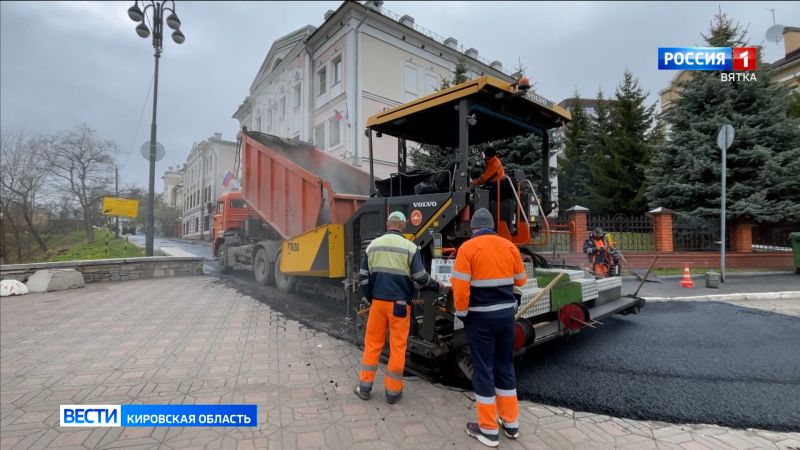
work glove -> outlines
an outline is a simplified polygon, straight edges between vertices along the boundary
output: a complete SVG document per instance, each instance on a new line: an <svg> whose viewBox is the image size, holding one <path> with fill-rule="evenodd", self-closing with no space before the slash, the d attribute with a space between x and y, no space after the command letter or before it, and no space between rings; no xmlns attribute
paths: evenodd
<svg viewBox="0 0 800 450"><path fill-rule="evenodd" d="M515 286L513 288L513 295L516 301L517 307L519 307L521 303L521 301L523 294L522 290L519 287Z"/></svg>
<svg viewBox="0 0 800 450"><path fill-rule="evenodd" d="M368 308L371 306L371 302L365 297L362 297L360 302L359 304L359 308L357 309L362 310Z"/></svg>

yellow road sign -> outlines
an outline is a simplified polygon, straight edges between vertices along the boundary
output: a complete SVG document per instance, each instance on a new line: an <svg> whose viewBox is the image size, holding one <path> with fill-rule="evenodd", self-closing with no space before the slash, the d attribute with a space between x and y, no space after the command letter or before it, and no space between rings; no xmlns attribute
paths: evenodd
<svg viewBox="0 0 800 450"><path fill-rule="evenodd" d="M138 209L139 201L134 199L130 199L111 197L104 197L102 213L105 215L114 216L124 216L134 218L136 218L138 214Z"/></svg>

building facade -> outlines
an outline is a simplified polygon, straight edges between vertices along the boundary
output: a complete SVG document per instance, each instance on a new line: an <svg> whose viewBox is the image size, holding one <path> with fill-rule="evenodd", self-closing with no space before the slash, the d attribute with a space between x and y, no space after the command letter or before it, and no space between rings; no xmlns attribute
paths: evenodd
<svg viewBox="0 0 800 450"><path fill-rule="evenodd" d="M210 231L209 205L213 205L218 196L225 192L229 192L233 188L233 184L223 185L226 172L235 173L237 161L236 154L238 144L234 141L223 140L221 133L215 133L214 136L193 145L183 169L182 236L186 239L195 239L208 240Z"/></svg>
<svg viewBox="0 0 800 450"><path fill-rule="evenodd" d="M232 116L249 129L310 142L357 167L368 170L368 142L364 134L364 125L369 116L402 103L434 92L451 74L461 60L468 69L467 77L490 75L513 82L512 74L498 61L491 62L479 56L478 50L472 48L465 50L454 37L445 38L417 25L411 16L399 16L383 8L381 1L345 2L335 11L327 11L320 27L306 26L275 41L250 87L250 93ZM374 140L375 176L383 179L397 170L397 141L389 136Z"/></svg>
<svg viewBox="0 0 800 450"><path fill-rule="evenodd" d="M174 207L181 211L183 210L183 185L184 175L183 168L174 168L170 166L166 172L161 176L164 183L163 201L167 207Z"/></svg>

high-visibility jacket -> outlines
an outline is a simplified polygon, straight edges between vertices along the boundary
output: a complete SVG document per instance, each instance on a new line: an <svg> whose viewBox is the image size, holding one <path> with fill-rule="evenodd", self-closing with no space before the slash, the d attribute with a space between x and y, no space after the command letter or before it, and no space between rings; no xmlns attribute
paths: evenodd
<svg viewBox="0 0 800 450"><path fill-rule="evenodd" d="M494 182L499 181L505 178L505 172L502 164L500 160L497 156L493 156L485 160L486 167L482 175L477 179L472 181L471 185L482 185L488 182Z"/></svg>
<svg viewBox="0 0 800 450"><path fill-rule="evenodd" d="M389 231L372 241L366 250L366 257L362 257L359 275L359 281L363 296L370 300L375 299L397 301L408 301L412 299L415 289L413 281L426 286L432 281L424 267L418 247L397 231Z"/></svg>
<svg viewBox="0 0 800 450"><path fill-rule="evenodd" d="M515 245L506 239L499 236L491 229L483 229L475 233L473 238L464 243L459 249L451 276L451 281L456 315L462 317L475 312L487 317L495 315L500 311L505 315L507 309L513 309L516 303L513 293L513 286L523 286L528 278L519 251Z"/></svg>

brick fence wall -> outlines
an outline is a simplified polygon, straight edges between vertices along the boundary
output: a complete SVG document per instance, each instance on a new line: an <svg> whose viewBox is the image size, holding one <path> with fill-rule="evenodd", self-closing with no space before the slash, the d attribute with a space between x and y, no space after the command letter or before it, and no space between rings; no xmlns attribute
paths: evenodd
<svg viewBox="0 0 800 450"><path fill-rule="evenodd" d="M24 282L36 271L42 269L58 269L73 268L82 273L85 283L134 280L141 279L199 275L203 275L203 257L139 257L137 258L126 258L56 262L25 264L3 265L0 269L0 280L7 279L14 279Z"/></svg>
<svg viewBox="0 0 800 450"><path fill-rule="evenodd" d="M719 252L688 251L675 252L673 242L673 217L675 212L666 208L657 208L648 212L653 218L653 252L625 252L626 261L622 264L629 268L648 268L655 254L660 255L656 268L681 268L688 264L693 267L714 267L719 265ZM732 222L730 230L731 248L726 257L726 266L732 268L765 268L787 270L793 269L793 252L772 251L768 252L753 252L752 222L737 220ZM566 210L569 239L569 253L559 252L553 255L554 262L579 266L587 264L587 258L582 251L583 243L589 232L588 227L590 210L580 206L575 206ZM548 254L547 247L542 247L542 254Z"/></svg>

